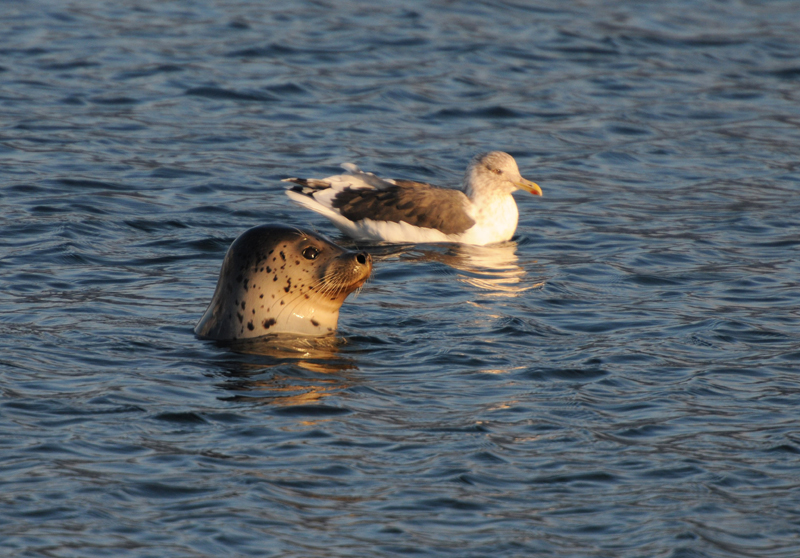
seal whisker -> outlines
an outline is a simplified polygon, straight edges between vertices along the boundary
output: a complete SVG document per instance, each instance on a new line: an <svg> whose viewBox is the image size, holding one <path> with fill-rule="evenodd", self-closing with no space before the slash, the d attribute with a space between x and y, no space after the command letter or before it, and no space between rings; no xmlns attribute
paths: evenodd
<svg viewBox="0 0 800 558"><path fill-rule="evenodd" d="M344 276L342 272L337 269L327 273L315 282L308 286L308 290L316 290L317 293L325 298L335 297L346 290L347 284L342 281ZM306 294L305 292L301 292L292 298L288 300L286 295L276 300L276 304L282 301L284 302L276 317L281 316L286 310L293 310L292 307L303 301Z"/></svg>
<svg viewBox="0 0 800 558"><path fill-rule="evenodd" d="M291 314L292 307L303 301L306 294L307 293L301 292L291 298L287 295L286 295L276 300L274 306L279 304L280 309L276 315L276 318L280 317L285 312L289 310ZM324 284L324 278L318 281L316 285ZM313 288L309 285L309 289Z"/></svg>
<svg viewBox="0 0 800 558"><path fill-rule="evenodd" d="M299 293L291 297L289 295L285 295L277 299L273 305L273 307L279 304L280 309L276 316L279 317L286 311L291 309L292 305L296 305L297 303L302 301L307 293L303 292L299 292ZM327 275L321 278L307 287L310 291L325 283Z"/></svg>

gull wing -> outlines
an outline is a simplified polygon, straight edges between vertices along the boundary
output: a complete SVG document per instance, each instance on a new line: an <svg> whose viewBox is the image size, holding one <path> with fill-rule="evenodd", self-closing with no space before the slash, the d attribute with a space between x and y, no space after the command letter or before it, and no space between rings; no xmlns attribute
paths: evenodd
<svg viewBox="0 0 800 558"><path fill-rule="evenodd" d="M331 207L343 216L355 223L366 218L374 221L405 222L414 226L436 229L448 235L461 233L473 226L475 221L470 214L470 202L462 191L434 187L429 184L405 180L393 180L394 184L382 187L381 189L348 187L341 190L330 199Z"/></svg>

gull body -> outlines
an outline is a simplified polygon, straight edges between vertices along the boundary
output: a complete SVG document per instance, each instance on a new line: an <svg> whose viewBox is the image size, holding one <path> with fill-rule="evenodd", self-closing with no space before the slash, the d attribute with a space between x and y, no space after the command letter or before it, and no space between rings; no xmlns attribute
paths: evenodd
<svg viewBox="0 0 800 558"><path fill-rule="evenodd" d="M431 243L446 242L483 245L509 240L515 232L518 221L518 208L511 193L519 189L541 196L542 192L538 185L522 177L513 157L504 152L495 151L474 156L467 168L461 190L437 187L426 183L400 179L382 179L349 163L342 164L347 173L320 179L287 178L283 180L297 184L287 194L293 201L326 217L343 233L358 240L382 241L392 243Z"/></svg>

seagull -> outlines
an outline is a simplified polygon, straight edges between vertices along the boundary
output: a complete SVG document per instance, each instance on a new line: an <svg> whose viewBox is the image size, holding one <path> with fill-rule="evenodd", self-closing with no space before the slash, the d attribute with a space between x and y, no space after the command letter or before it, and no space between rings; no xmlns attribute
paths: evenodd
<svg viewBox="0 0 800 558"><path fill-rule="evenodd" d="M514 235L518 221L518 208L511 194L519 189L541 197L542 191L538 185L522 177L513 157L504 152L494 151L476 155L467 167L462 190L437 187L427 183L401 179L384 179L363 171L350 162L341 165L347 173L320 179L286 178L282 181L297 184L285 192L294 202L326 217L343 233L357 240L380 241L391 243L455 243L483 245L506 241Z"/></svg>

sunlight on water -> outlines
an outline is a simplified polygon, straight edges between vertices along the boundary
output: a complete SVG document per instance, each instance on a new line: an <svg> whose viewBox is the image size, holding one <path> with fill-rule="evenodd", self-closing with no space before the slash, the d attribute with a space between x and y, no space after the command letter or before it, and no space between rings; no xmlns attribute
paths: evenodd
<svg viewBox="0 0 800 558"><path fill-rule="evenodd" d="M123 556L345 556L788 557L800 555L797 477L800 338L800 235L797 158L800 135L800 22L792 2L507 2L317 3L313 2L49 3L5 2L0 13L0 170L0 446L2 555L64 557ZM360 244L340 236L326 220L288 202L281 178L331 175L346 161L380 175L457 186L472 155L493 149L509 151L546 197L516 196L521 216L514 240L494 246ZM232 344L201 341L191 333L210 300L227 247L244 230L267 222L301 226L373 255L373 277L343 304L336 334L318 338L271 336Z"/></svg>

